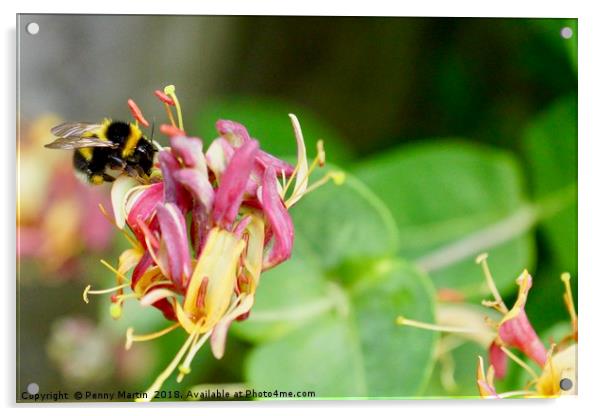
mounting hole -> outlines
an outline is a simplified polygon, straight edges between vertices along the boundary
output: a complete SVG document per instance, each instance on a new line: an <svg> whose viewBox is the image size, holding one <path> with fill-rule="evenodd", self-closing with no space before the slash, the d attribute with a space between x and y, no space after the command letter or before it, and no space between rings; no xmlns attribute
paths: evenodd
<svg viewBox="0 0 602 416"><path fill-rule="evenodd" d="M568 391L573 387L573 383L570 379L566 378L564 378L560 380L560 388L564 391Z"/></svg>
<svg viewBox="0 0 602 416"><path fill-rule="evenodd" d="M39 391L39 385L36 383L29 383L27 387L27 392L30 394L34 395L38 393Z"/></svg>
<svg viewBox="0 0 602 416"><path fill-rule="evenodd" d="M26 31L31 35L35 35L39 33L40 27L38 23L34 22L31 22L26 25Z"/></svg>
<svg viewBox="0 0 602 416"><path fill-rule="evenodd" d="M573 30L569 27L563 27L560 32L562 38L567 39L568 39L572 38L573 34Z"/></svg>

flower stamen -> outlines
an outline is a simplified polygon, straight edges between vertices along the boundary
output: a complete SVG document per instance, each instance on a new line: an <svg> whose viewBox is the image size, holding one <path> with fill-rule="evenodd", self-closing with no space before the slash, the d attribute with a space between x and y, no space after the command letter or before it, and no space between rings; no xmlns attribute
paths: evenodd
<svg viewBox="0 0 602 416"><path fill-rule="evenodd" d="M178 118L178 126L180 130L184 130L182 113L180 104L175 93L175 86L173 85L169 85L164 88L164 93L173 100L176 110ZM175 126L175 123L171 123L174 124Z"/></svg>
<svg viewBox="0 0 602 416"><path fill-rule="evenodd" d="M573 337L577 340L578 328L578 320L573 299L571 286L570 285L570 273L564 273L561 275L561 279L564 284L565 288L565 292L563 295L563 299L570 316L573 332Z"/></svg>
<svg viewBox="0 0 602 416"><path fill-rule="evenodd" d="M538 378L538 376L532 368L524 361L514 354L507 348L503 346L500 346L501 350L510 358L529 373L530 376L536 381Z"/></svg>
<svg viewBox="0 0 602 416"><path fill-rule="evenodd" d="M179 383L183 380L184 376L190 373L190 365L192 361L200 349L211 335L213 331L207 331L198 341L195 339L187 355L179 367L179 373L177 377L177 382Z"/></svg>
<svg viewBox="0 0 602 416"><path fill-rule="evenodd" d="M91 285L87 285L82 294L82 297L85 303L89 303L88 295L97 295L106 294L121 290L124 288L129 286L129 283L125 283L114 287L105 289L97 290L91 290Z"/></svg>
<svg viewBox="0 0 602 416"><path fill-rule="evenodd" d="M198 331L193 331L182 346L168 366L165 369L155 380L146 392L145 397L136 400L139 401L150 401L154 396L154 391L159 390L165 381L173 372L192 343L194 339L197 335Z"/></svg>
<svg viewBox="0 0 602 416"><path fill-rule="evenodd" d="M126 338L125 349L128 350L130 349L134 342L141 342L153 340L158 338L180 327L180 323L177 322L163 329L152 333L141 335L134 335L134 329L131 327L128 328L126 332Z"/></svg>
<svg viewBox="0 0 602 416"><path fill-rule="evenodd" d="M496 305L497 305L496 309L500 310L504 314L508 313L508 309L504 303L498 290L496 286L487 262L488 253L483 253L476 258L476 263L481 265L485 276L488 287L494 297Z"/></svg>
<svg viewBox="0 0 602 416"><path fill-rule="evenodd" d="M409 319L399 315L396 319L396 323L401 326L409 326L418 328L428 330L439 332L458 333L490 333L478 329L457 327L440 325L421 322Z"/></svg>

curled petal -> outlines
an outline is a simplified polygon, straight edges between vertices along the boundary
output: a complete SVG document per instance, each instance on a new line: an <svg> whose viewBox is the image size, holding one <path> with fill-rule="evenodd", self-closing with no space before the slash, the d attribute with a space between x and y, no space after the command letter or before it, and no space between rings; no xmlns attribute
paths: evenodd
<svg viewBox="0 0 602 416"><path fill-rule="evenodd" d="M138 263L135 267L132 273L131 287L134 291L140 279L151 266L153 262L153 260L149 252L145 251L140 259Z"/></svg>
<svg viewBox="0 0 602 416"><path fill-rule="evenodd" d="M242 124L228 120L219 120L216 124L216 128L221 137L226 140L232 147L236 148L241 146L247 142L252 140L246 128ZM262 171L269 166L272 166L279 175L283 171L287 177L293 173L294 167L288 163L277 158L261 150L260 149L256 157L257 162L263 167Z"/></svg>
<svg viewBox="0 0 602 416"><path fill-rule="evenodd" d="M271 231L273 235L273 246L264 261L264 269L270 268L282 262L290 257L292 251L294 236L294 230L291 218L279 194L277 184L276 175L273 168L269 167L264 174L263 183L260 192L260 198L262 207L265 215L270 225Z"/></svg>
<svg viewBox="0 0 602 416"><path fill-rule="evenodd" d="M187 232L186 221L180 209L173 203L166 203L157 205L157 215L161 232L161 245L160 252L166 253L167 263L169 271L168 275L175 284L179 287L184 287L191 273L191 261L187 237Z"/></svg>
<svg viewBox="0 0 602 416"><path fill-rule="evenodd" d="M491 365L486 374L484 368L483 358L479 356L478 358L477 373L476 377L477 381L477 387L479 391L481 398L499 398L493 384L494 371Z"/></svg>
<svg viewBox="0 0 602 416"><path fill-rule="evenodd" d="M111 198L112 206L115 217L115 223L120 229L124 228L126 221L126 211L125 206L126 196L134 187L139 186L139 183L132 177L125 175L120 175L114 182L111 188Z"/></svg>
<svg viewBox="0 0 602 416"><path fill-rule="evenodd" d="M207 177L197 170L188 169L182 169L175 173L174 178L188 190L192 198L193 203L190 233L193 247L197 255L199 254L204 242L210 227L209 218L214 202L214 191Z"/></svg>
<svg viewBox="0 0 602 416"><path fill-rule="evenodd" d="M257 141L251 140L236 150L221 179L221 182L215 195L213 215L213 221L224 227L229 227L237 216L245 192L245 188L254 164L254 159L258 149L258 145Z"/></svg>
<svg viewBox="0 0 602 416"><path fill-rule="evenodd" d="M218 138L212 142L207 151L206 156L206 160L207 164L218 180L218 182L225 171L234 153L234 149L224 138Z"/></svg>
<svg viewBox="0 0 602 416"><path fill-rule="evenodd" d="M144 242L144 234L140 228L139 223L149 223L152 219L155 213L157 205L163 200L163 183L159 182L145 187L141 187L128 195L125 209L127 213L127 223L140 242Z"/></svg>
<svg viewBox="0 0 602 416"><path fill-rule="evenodd" d="M174 136L170 138L171 149L174 155L182 160L185 167L197 169L207 177L207 169L205 161L205 157L203 151L203 142L198 138L191 138L184 136Z"/></svg>
<svg viewBox="0 0 602 416"><path fill-rule="evenodd" d="M296 116L292 114L288 114L292 123L297 144L297 162L295 184L293 194L287 204L289 207L295 204L303 195L307 189L308 181L308 165L305 145L300 125Z"/></svg>
<svg viewBox="0 0 602 416"><path fill-rule="evenodd" d="M521 350L523 353L543 367L546 361L547 352L543 344L532 327L524 310L527 298L528 292L532 284L532 278L526 270L516 279L519 286L519 291L517 299L512 309L505 315L500 324L498 330L498 334L503 343Z"/></svg>
<svg viewBox="0 0 602 416"><path fill-rule="evenodd" d="M225 138L233 147L240 147L245 143L251 140L250 136L246 128L241 124L233 121L227 120L218 120L216 123L216 128L221 137Z"/></svg>
<svg viewBox="0 0 602 416"><path fill-rule="evenodd" d="M490 344L489 350L489 361L493 367L495 371L495 378L499 379L503 379L505 377L507 370L507 364L508 358L507 356L495 341Z"/></svg>
<svg viewBox="0 0 602 416"><path fill-rule="evenodd" d="M183 212L187 212L190 204L190 202L186 192L182 185L177 182L174 177L174 173L181 168L176 158L168 151L161 151L159 154L159 161L161 170L163 175L164 189L164 201L167 203L175 203Z"/></svg>
<svg viewBox="0 0 602 416"><path fill-rule="evenodd" d="M215 196L213 188L207 177L197 170L185 168L174 173L174 178L183 186L188 190L192 197L193 203L202 205L206 212L210 212L212 210Z"/></svg>
<svg viewBox="0 0 602 416"><path fill-rule="evenodd" d="M213 330L211 337L211 347L213 354L217 359L221 359L224 355L226 343L226 338L228 330L231 324L236 318L249 312L253 305L254 301L254 295L244 295L237 306L232 311L227 314L218 322Z"/></svg>

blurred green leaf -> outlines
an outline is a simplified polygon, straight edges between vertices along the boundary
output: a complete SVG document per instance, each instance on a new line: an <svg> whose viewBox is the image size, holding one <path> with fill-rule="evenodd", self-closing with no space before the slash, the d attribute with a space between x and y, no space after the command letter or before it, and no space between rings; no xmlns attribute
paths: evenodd
<svg viewBox="0 0 602 416"><path fill-rule="evenodd" d="M336 289L332 292L334 309L281 338L261 345L251 353L247 364L247 374L250 384L257 390L314 390L318 398L353 397L406 397L416 395L423 389L432 367L436 333L408 327L400 327L395 324L395 317L400 314L410 315L420 320L430 321L434 319L433 303L434 293L426 276L407 264L394 260L383 262L379 273L372 272L350 287L337 287L339 296L335 296Z"/></svg>
<svg viewBox="0 0 602 416"><path fill-rule="evenodd" d="M328 160L341 164L352 159L353 155L345 143L344 139L333 129L324 123L310 111L300 106L273 98L243 97L231 97L225 99L206 102L197 120L197 130L205 140L210 141L217 136L215 124L218 119L227 119L239 122L246 126L251 136L259 140L261 148L272 154L282 157L296 155L296 143L288 113L293 113L299 118L309 157L314 157L317 140L323 139Z"/></svg>
<svg viewBox="0 0 602 416"><path fill-rule="evenodd" d="M244 339L254 342L259 342L279 338L315 317L322 314L332 307L331 299L327 298L326 283L320 270L313 266L301 255L295 252L290 260L262 274L259 288L256 295L256 299L249 319L231 326L231 332Z"/></svg>
<svg viewBox="0 0 602 416"><path fill-rule="evenodd" d="M539 116L526 130L524 136L524 146L532 181L535 199L544 199L559 195L561 199L570 201L567 206L556 215L545 220L542 224L542 230L556 261L557 265L564 271L575 273L577 268L577 102L575 96L569 96L559 101Z"/></svg>
<svg viewBox="0 0 602 416"><path fill-rule="evenodd" d="M400 255L415 260L430 273L436 286L440 288L451 288L462 291L468 296L486 292L480 268L475 265L474 259L480 252L489 251L490 266L500 290L506 292L514 288L514 280L521 270L533 263L534 247L532 234L527 231L533 219L533 212L528 207L523 195L522 175L514 159L504 152L451 140L438 140L427 143L403 148L360 164L355 172L389 207L399 228Z"/></svg>
<svg viewBox="0 0 602 416"><path fill-rule="evenodd" d="M360 181L347 173L345 181L341 186L330 185L317 189L292 208L292 215L300 250L311 253L327 272L349 260L359 260L382 257L396 253L398 241L395 223L391 214L383 202Z"/></svg>

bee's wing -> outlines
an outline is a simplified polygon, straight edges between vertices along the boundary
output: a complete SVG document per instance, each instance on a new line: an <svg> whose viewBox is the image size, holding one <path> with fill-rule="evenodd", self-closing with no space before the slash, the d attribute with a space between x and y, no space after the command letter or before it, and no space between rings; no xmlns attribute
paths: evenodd
<svg viewBox="0 0 602 416"><path fill-rule="evenodd" d="M48 148L59 149L73 149L91 147L109 147L114 148L118 146L118 145L110 141L100 139L92 135L100 128L99 124L75 122L66 122L52 128L51 133L59 137L54 141L44 146Z"/></svg>
<svg viewBox="0 0 602 416"><path fill-rule="evenodd" d="M95 147L105 147L116 148L118 145L110 141L100 139L96 137L86 137L71 136L67 137L59 137L54 141L50 143L45 145L44 147L54 149L67 149L67 150L80 148Z"/></svg>
<svg viewBox="0 0 602 416"><path fill-rule="evenodd" d="M98 124L82 122L64 122L52 128L51 131L52 134L58 137L70 137L75 136L80 137L86 135L92 134L102 126Z"/></svg>

